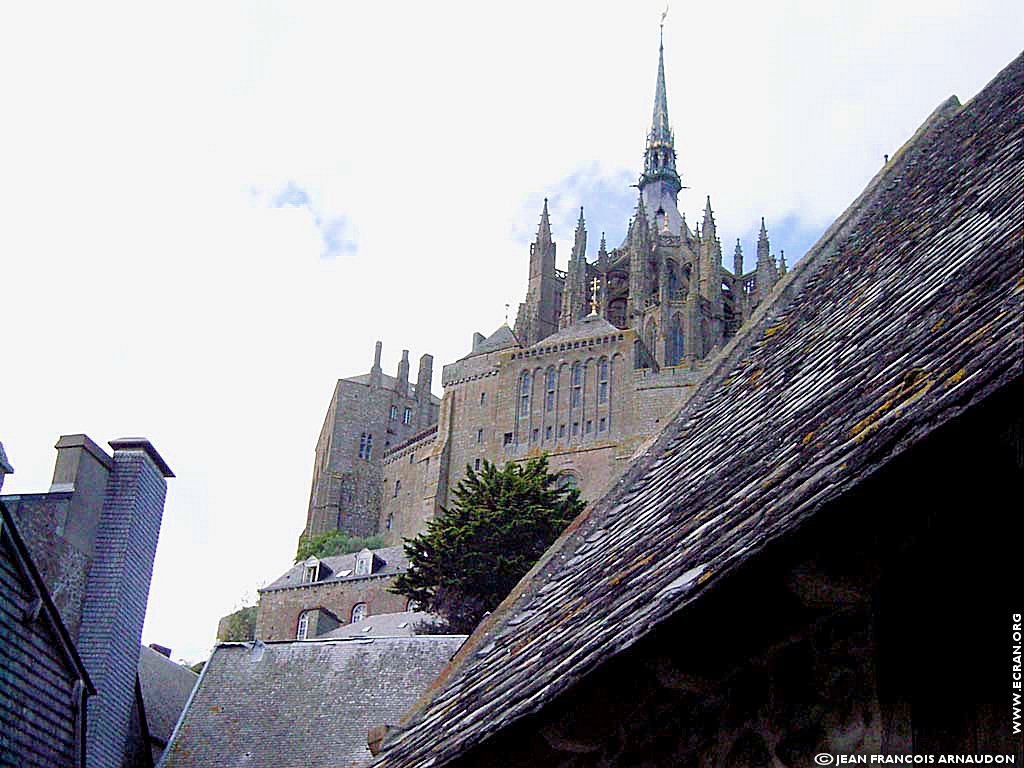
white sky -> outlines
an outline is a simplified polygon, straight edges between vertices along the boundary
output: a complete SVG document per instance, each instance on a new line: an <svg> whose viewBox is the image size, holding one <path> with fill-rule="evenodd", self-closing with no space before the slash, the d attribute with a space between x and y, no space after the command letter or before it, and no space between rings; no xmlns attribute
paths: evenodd
<svg viewBox="0 0 1024 768"><path fill-rule="evenodd" d="M0 435L15 470L4 493L47 491L59 434L85 432L99 442L126 435L148 436L178 475L170 484L144 636L193 661L206 657L218 619L288 567L306 514L314 445L335 379L368 371L375 338L384 341L384 370L393 373L402 348L435 354L435 391L440 389L440 367L467 352L473 330L491 333L525 295L528 251L543 197L550 196L561 267L568 258L578 205L587 206L592 259L601 229L618 245L631 211L653 99L661 2L631 3L262 3L19 3L0 10L0 325ZM816 2L674 3L665 28L668 100L685 185L680 206L694 222L710 193L728 265L736 236L743 238L750 268L759 217L765 215L775 249L794 261L941 101L955 92L965 102L1022 50L1024 7L1019 1Z"/></svg>

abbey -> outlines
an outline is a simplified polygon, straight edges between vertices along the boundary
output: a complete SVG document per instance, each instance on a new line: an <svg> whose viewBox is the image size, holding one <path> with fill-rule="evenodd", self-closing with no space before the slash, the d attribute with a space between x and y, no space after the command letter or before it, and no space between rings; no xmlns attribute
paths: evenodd
<svg viewBox="0 0 1024 768"><path fill-rule="evenodd" d="M567 270L556 267L556 248L546 199L535 239L530 247L527 295L519 307L514 329L505 324L489 336L474 332L470 352L442 369L443 396L439 404L430 394L430 355L424 356L415 389L409 388L407 357L395 380L380 375L379 346L371 375L339 381L319 440L305 536L337 528L354 535L382 534L390 547L417 533L449 503L449 491L470 468L488 461L499 464L547 453L554 468L588 500L598 497L655 435L692 390L706 362L738 329L786 271L784 256L774 259L762 219L755 268L745 272L742 246L737 239L731 272L723 266L722 249L709 196L702 221L691 228L677 206L682 183L669 119L663 48L660 44L652 123L647 140L636 209L623 244L610 250L602 234L596 260L587 260L588 231L581 208Z"/></svg>

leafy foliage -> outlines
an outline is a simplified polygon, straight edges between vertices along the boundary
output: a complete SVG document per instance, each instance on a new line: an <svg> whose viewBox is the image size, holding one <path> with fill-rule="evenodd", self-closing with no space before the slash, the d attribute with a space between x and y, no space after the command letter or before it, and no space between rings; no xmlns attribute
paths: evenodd
<svg viewBox="0 0 1024 768"><path fill-rule="evenodd" d="M324 533L304 539L300 542L296 555L295 561L298 562L306 559L311 556L322 558L342 554L346 554L360 551L364 548L375 549L383 547L384 543L383 536L377 535L363 538L350 536L341 531L329 531Z"/></svg>
<svg viewBox="0 0 1024 768"><path fill-rule="evenodd" d="M427 530L415 538L406 540L405 551L410 560L410 569L396 578L392 591L415 600L423 609L439 614L447 621L447 632L470 632L487 611L493 610L527 572L562 531L585 507L577 489L566 487L559 476L550 472L546 456L519 464L510 462L501 470L486 460L478 472L467 466L467 473L453 491L455 504L441 516L427 524Z"/></svg>
<svg viewBox="0 0 1024 768"><path fill-rule="evenodd" d="M257 613L257 606L246 606L225 617L222 621L221 630L217 639L222 642L246 642L254 639Z"/></svg>

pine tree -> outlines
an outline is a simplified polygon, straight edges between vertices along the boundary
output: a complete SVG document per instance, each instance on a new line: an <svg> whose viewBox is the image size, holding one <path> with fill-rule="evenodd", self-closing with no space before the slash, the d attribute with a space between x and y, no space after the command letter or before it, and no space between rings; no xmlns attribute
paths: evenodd
<svg viewBox="0 0 1024 768"><path fill-rule="evenodd" d="M565 486L563 478L551 472L544 456L519 464L510 462L501 470L486 460L478 472L467 466L466 476L453 490L454 505L428 524L425 532L412 539L406 539L405 550L410 562L409 570L398 577L391 590L415 600L423 609L442 616L447 632L470 633L486 612L494 609L584 507L578 490Z"/></svg>

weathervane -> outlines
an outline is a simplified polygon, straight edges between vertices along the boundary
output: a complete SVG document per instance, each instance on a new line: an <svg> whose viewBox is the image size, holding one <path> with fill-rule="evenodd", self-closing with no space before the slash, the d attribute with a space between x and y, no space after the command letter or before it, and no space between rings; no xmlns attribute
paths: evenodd
<svg viewBox="0 0 1024 768"><path fill-rule="evenodd" d="M591 315L593 316L597 315L598 293L600 285L600 280L596 277L591 281L592 294L590 303L591 305Z"/></svg>
<svg viewBox="0 0 1024 768"><path fill-rule="evenodd" d="M508 320L509 308L510 307L509 303L505 303L505 322L506 326L508 324Z"/></svg>

